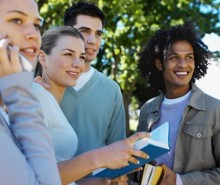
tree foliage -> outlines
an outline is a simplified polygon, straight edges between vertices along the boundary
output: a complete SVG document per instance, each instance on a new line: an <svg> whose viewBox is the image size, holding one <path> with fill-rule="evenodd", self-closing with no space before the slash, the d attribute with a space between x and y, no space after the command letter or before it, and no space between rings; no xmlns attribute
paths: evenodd
<svg viewBox="0 0 220 185"><path fill-rule="evenodd" d="M220 35L219 20L220 2L211 0L159 0L119 0L93 0L92 2L96 3L104 12L106 16L106 23L104 32L103 43L97 60L94 64L95 67L106 74L117 82L118 82L122 90L125 106L128 119L128 107L134 97L138 101L140 106L148 99L158 93L158 92L151 88L147 82L147 79L143 79L140 75L137 69L138 54L143 46L156 30L162 28L164 29L177 24L182 23L187 20L192 21L202 37L205 33L209 33L213 32ZM45 23L43 30L56 25L62 25L64 12L67 7L71 5L74 1L68 0L38 0L41 15L45 18Z"/></svg>

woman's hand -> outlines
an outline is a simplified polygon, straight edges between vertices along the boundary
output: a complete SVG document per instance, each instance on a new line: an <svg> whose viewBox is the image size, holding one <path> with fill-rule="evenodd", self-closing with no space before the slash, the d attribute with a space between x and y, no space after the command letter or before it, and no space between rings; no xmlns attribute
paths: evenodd
<svg viewBox="0 0 220 185"><path fill-rule="evenodd" d="M136 150L134 147L135 142L140 139L143 138L151 136L146 132L138 132L136 133L128 138L111 144L105 147L98 149L99 151L99 157L103 162L104 164L101 166L107 168L116 169L121 168L128 165L130 161L130 163L133 163L137 164L140 162L135 157L148 158L148 155L142 151L140 150Z"/></svg>
<svg viewBox="0 0 220 185"><path fill-rule="evenodd" d="M35 82L39 84L46 89L49 89L50 87L51 86L44 81L43 82L43 78L40 76L38 76L34 78L34 82Z"/></svg>
<svg viewBox="0 0 220 185"><path fill-rule="evenodd" d="M11 41L12 40L8 39L6 34L2 33L0 33L0 77L4 77L4 76L12 74L17 72L21 72L22 71L22 67L20 63L18 48L17 48L14 46L9 48L9 44Z"/></svg>

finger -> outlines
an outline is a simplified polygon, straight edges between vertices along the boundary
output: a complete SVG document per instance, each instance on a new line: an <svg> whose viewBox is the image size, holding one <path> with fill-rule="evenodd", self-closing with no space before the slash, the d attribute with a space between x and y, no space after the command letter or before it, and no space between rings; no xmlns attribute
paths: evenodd
<svg viewBox="0 0 220 185"><path fill-rule="evenodd" d="M10 67L11 63L10 65L10 56L11 52L9 48L8 50L8 45L10 41L9 39L1 39L0 42L0 64L1 72L1 76L4 75L2 76L6 75L10 73L9 71Z"/></svg>
<svg viewBox="0 0 220 185"><path fill-rule="evenodd" d="M122 176L115 178L111 179L111 184L114 183L118 183L116 184L120 183L123 184L127 183L128 179L129 178L125 175L123 176Z"/></svg>
<svg viewBox="0 0 220 185"><path fill-rule="evenodd" d="M132 156L130 156L128 160L130 163L139 164L140 163L139 160Z"/></svg>
<svg viewBox="0 0 220 185"><path fill-rule="evenodd" d="M130 158L133 162L134 160L133 164L134 162L135 164L134 158L136 161L136 164L138 162L136 158L133 157L138 157L146 159L150 158L149 157L149 155L144 152L140 150L133 149L131 153L131 155L133 158L130 157L129 160Z"/></svg>
<svg viewBox="0 0 220 185"><path fill-rule="evenodd" d="M0 42L0 62L8 62L9 60L8 54L9 55L10 54L10 50L7 48L9 43L9 39L1 39Z"/></svg>
<svg viewBox="0 0 220 185"><path fill-rule="evenodd" d="M10 62L11 67L14 69L14 72L18 72L22 71L22 67L20 61L20 59L18 53L19 48L17 47L11 47L10 49L11 53L10 51L10 56L9 58L11 59Z"/></svg>
<svg viewBox="0 0 220 185"><path fill-rule="evenodd" d="M5 33L0 33L0 39L6 38L7 36L7 34Z"/></svg>
<svg viewBox="0 0 220 185"><path fill-rule="evenodd" d="M51 86L47 83L43 81L42 80L41 84L45 89L49 89Z"/></svg>
<svg viewBox="0 0 220 185"><path fill-rule="evenodd" d="M49 89L50 87L50 85L48 83L44 82L42 77L40 76L38 76L34 78L34 82L38 83L39 84L45 88L45 89Z"/></svg>
<svg viewBox="0 0 220 185"><path fill-rule="evenodd" d="M133 147L134 143L138 140L142 138L147 138L151 136L151 134L147 132L137 132L131 136L130 137L126 139L128 144Z"/></svg>
<svg viewBox="0 0 220 185"><path fill-rule="evenodd" d="M39 83L42 81L42 77L40 76L38 76L34 78L34 82Z"/></svg>

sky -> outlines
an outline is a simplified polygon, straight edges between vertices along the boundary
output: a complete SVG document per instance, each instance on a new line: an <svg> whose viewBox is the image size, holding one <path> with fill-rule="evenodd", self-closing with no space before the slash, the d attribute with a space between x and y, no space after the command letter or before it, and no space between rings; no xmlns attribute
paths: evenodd
<svg viewBox="0 0 220 185"><path fill-rule="evenodd" d="M210 65L209 65L207 73L204 77L197 81L196 82L197 85L208 94L220 99L220 59L217 61L210 61ZM208 46L211 51L220 51L220 37L217 35L213 33L209 34L206 34L202 39L204 43Z"/></svg>

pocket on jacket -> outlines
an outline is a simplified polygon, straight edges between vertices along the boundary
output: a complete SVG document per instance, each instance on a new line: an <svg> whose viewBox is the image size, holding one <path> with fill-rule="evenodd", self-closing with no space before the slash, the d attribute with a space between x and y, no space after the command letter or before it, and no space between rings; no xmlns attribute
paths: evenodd
<svg viewBox="0 0 220 185"><path fill-rule="evenodd" d="M185 150L187 150L190 157L197 160L199 162L206 160L206 158L210 155L210 151L212 151L211 137L213 134L212 127L211 127L206 123L201 123L203 122L197 123L193 122L187 122L184 127L184 132L183 141Z"/></svg>
<svg viewBox="0 0 220 185"><path fill-rule="evenodd" d="M187 123L184 128L184 132L189 135L196 139L203 139L207 137L210 137L213 133L212 128L208 125L206 124L208 123L203 123L201 122L198 124L190 122L187 122Z"/></svg>

